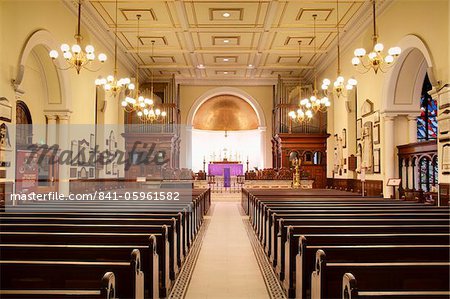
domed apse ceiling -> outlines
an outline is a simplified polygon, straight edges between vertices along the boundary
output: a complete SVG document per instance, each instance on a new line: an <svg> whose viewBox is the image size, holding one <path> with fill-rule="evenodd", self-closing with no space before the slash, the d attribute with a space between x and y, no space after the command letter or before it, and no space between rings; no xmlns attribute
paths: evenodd
<svg viewBox="0 0 450 299"><path fill-rule="evenodd" d="M205 130L226 131L251 130L257 129L259 125L258 117L255 111L250 104L241 98L231 95L219 95L211 98L201 105L194 116L193 125L195 129Z"/></svg>

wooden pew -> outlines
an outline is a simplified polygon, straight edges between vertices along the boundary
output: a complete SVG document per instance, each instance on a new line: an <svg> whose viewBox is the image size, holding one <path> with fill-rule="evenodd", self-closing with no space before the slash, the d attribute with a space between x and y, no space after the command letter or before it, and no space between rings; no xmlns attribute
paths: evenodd
<svg viewBox="0 0 450 299"><path fill-rule="evenodd" d="M430 299L447 299L450 297L450 293L448 290L444 291L432 291L403 290L392 290L388 291L384 290L378 288L378 286L373 286L378 289L374 290L372 286L366 290L365 284L366 277L362 277L363 282L359 285L356 279L352 273L346 273L343 275L342 288L342 299L421 299L425 298Z"/></svg>
<svg viewBox="0 0 450 299"><path fill-rule="evenodd" d="M98 282L104 274L105 269L109 272L113 272L116 279L115 288L116 295L120 298L132 298L139 299L144 298L144 275L141 269L140 253L138 249L132 251L131 258L126 258L120 261L81 261L59 260L7 260L1 259L0 264L2 272L1 280L2 290L6 289L11 290L38 289L60 289L64 288L71 289L94 289L98 286Z"/></svg>
<svg viewBox="0 0 450 299"><path fill-rule="evenodd" d="M64 225L82 225L94 228L98 227L118 228L113 230L118 232L123 231L127 232L134 227L146 227L146 225L165 225L168 227L169 239L171 244L170 249L170 258L176 262L171 267L171 275L173 280L181 265L183 257L183 246L185 246L183 238L182 226L176 218L172 217L158 217L161 219L139 218L107 218L101 217L93 218L92 214L90 217L76 218L72 217L68 218L62 217L6 217L0 218L0 226L7 230L11 228L18 231L36 230L54 231L64 231Z"/></svg>
<svg viewBox="0 0 450 299"><path fill-rule="evenodd" d="M4 231L13 232L70 232L81 233L85 232L90 233L94 232L113 233L145 233L149 234L161 232L161 230L167 230L168 244L168 248L162 247L157 247L157 252L161 262L161 269L163 265L168 264L169 276L171 280L175 280L176 273L178 272L176 252L177 244L176 246L177 239L176 232L174 232L173 225L168 225L164 224L158 225L141 225L119 224L72 224L50 223L40 223L10 224L0 223L0 230ZM164 242L161 238L159 242L163 243Z"/></svg>
<svg viewBox="0 0 450 299"><path fill-rule="evenodd" d="M184 239L190 244L192 243L203 220L203 215L199 213L199 207L195 208L193 204L180 204L177 206L173 205L161 204L156 205L152 204L148 205L144 203L123 205L123 203L111 203L97 204L99 203L84 204L84 202L70 203L45 203L34 203L30 205L21 205L17 207L13 207L7 208L6 214L28 214L69 213L88 213L97 215L101 213L116 214L143 215L141 217L148 217L145 215L171 212L178 213L180 212L184 214L186 226L185 224L186 233Z"/></svg>
<svg viewBox="0 0 450 299"><path fill-rule="evenodd" d="M164 254L162 257L157 253L165 250L168 254L169 246L167 236L167 228L165 228L159 233L150 234L146 233L109 233L99 232L95 233L81 232L10 232L0 231L0 236L2 243L11 244L44 244L89 245L118 245L145 246L145 249L140 247L142 267L147 282L144 284L149 287L155 284L154 276L155 266L158 270L159 292L159 297L165 297L170 289L171 285L169 274L169 263L168 259L164 259Z"/></svg>
<svg viewBox="0 0 450 299"><path fill-rule="evenodd" d="M311 277L311 299L330 299L342 297L342 278L345 273L350 272L357 276L366 278L360 284L362 288L389 291L398 291L402 290L417 291L448 291L450 278L450 263L448 259L445 261L407 262L401 261L373 262L369 260L366 262L360 262L331 260L327 261L326 255L324 251L318 250L316 256L316 268Z"/></svg>
<svg viewBox="0 0 450 299"><path fill-rule="evenodd" d="M290 298L305 298L310 285L310 278L315 266L315 259L316 251L321 248L333 248L337 246L355 246L355 244L366 247L383 245L390 246L395 246L406 245L410 247L414 246L431 247L439 246L450 243L450 233L413 233L408 230L401 233L387 233L383 230L379 233L372 233L368 234L362 233L349 233L345 231L335 234L329 233L302 235L294 235L290 229L288 241L286 245L285 266L285 277L283 285L288 292ZM439 249L444 251L449 249Z"/></svg>
<svg viewBox="0 0 450 299"><path fill-rule="evenodd" d="M297 203L280 205L276 203L262 204L259 211L256 214L253 221L253 225L259 235L261 235L261 228L266 220L270 218L270 214L280 211L280 213L290 211L290 213L305 212L309 212L314 210L333 211L337 213L342 213L346 210L352 209L359 210L379 210L387 208L394 210L412 209L424 209L424 206L417 206L405 205L401 203L396 204L390 203L387 204L383 203L370 203L356 204L351 201L341 201L343 202L330 203L318 202L320 203L308 202L299 204ZM429 210L433 210L434 207L429 206Z"/></svg>
<svg viewBox="0 0 450 299"><path fill-rule="evenodd" d="M101 245L79 244L72 245L68 244L6 244L2 243L0 246L1 256L2 260L56 260L61 261L65 260L72 261L88 261L111 262L123 261L125 257L129 257L131 252L135 249L144 252L147 250L147 246L117 245ZM145 268L153 268L153 273L144 273L144 278L146 298L159 298L158 264L156 250L153 256L156 261L151 261L154 267L148 266ZM144 268L144 264L142 259L140 259L141 264L140 266L142 271Z"/></svg>
<svg viewBox="0 0 450 299"><path fill-rule="evenodd" d="M351 202L340 202L335 205L328 203L305 203L301 205L290 205L264 204L261 209L262 209L254 223L254 227L261 238L261 232L264 228L264 223L271 220L271 216L273 213L282 214L292 214L309 212L324 213L328 212L343 213L350 209L359 211L368 210L375 212L376 211L382 213L384 209L395 210L402 212L405 210L418 212L433 211L437 210L448 213L448 209L442 208L438 208L431 206L412 206L400 204L374 204L366 203L363 205L356 205ZM349 210L347 213L351 213Z"/></svg>
<svg viewBox="0 0 450 299"><path fill-rule="evenodd" d="M132 223L141 223L141 221L145 222L148 218L153 219L170 219L174 217L177 219L177 233L179 236L181 248L178 249L181 260L178 265L181 266L180 262L182 262L187 253L190 246L190 236L194 234L192 226L189 219L191 215L185 210L181 212L164 212L166 211L149 213L127 213L123 212L109 213L95 213L87 211L83 212L73 212L69 213L59 212L24 212L20 213L16 212L0 212L0 222L7 223L18 223L35 222L35 220L44 222L56 220L75 219L97 219L115 219L119 222L124 221L121 219L126 219Z"/></svg>
<svg viewBox="0 0 450 299"><path fill-rule="evenodd" d="M392 219L379 217L375 219L322 219L300 220L289 220L279 219L279 231L277 237L272 239L273 245L273 253L271 257L277 272L283 278L285 253L284 249L287 239L287 227L290 226L295 231L292 233L314 233L318 232L333 233L347 231L351 233L374 233L382 231L393 233L396 232L405 232L406 229L416 233L423 232L448 232L450 228L448 219ZM378 223L384 223L380 226ZM346 225L350 223L353 225Z"/></svg>
<svg viewBox="0 0 450 299"><path fill-rule="evenodd" d="M355 219L381 218L404 219L425 219L429 218L438 219L449 219L450 215L450 212L438 210L430 210L424 211L418 210L392 210L385 208L387 209L375 210L366 209L368 210L347 210L338 212L331 210L327 211L317 210L311 210L308 214L303 211L295 214L285 214L277 212L271 214L270 220L268 220L263 231L261 241L269 257L271 256L274 251L273 245L273 239L280 230L279 224L281 219L287 220L290 219L316 219L325 217L331 219L340 219L344 218Z"/></svg>
<svg viewBox="0 0 450 299"><path fill-rule="evenodd" d="M87 289L80 289L78 288L73 290L65 288L61 289L43 289L39 288L33 289L23 289L24 287L17 289L0 289L0 297L4 299L116 299L115 291L116 293L115 284L115 275L111 272L106 272L98 283L98 287L95 287Z"/></svg>
<svg viewBox="0 0 450 299"><path fill-rule="evenodd" d="M203 215L207 213L210 205L210 190L198 190L192 193L192 197L184 198L193 202L174 203L174 204L132 201L96 202L83 201L65 202L40 202L24 203L17 207L7 207L7 212L1 216L2 240L19 241L17 235L28 235L27 241L55 243L56 239L63 242L68 241L81 246L80 238L85 242L91 237L96 239L88 242L104 244L125 244L121 242L126 240L127 244L141 244L142 240L130 239L145 236L152 232L150 239L154 239L154 249L158 251L161 258L156 260L156 269L162 269L159 274L161 282L160 296L165 297L170 287L170 281L167 276L167 264L171 263L170 269L171 279L175 278L174 269L182 263L181 257L187 253L189 245L194 239L203 220ZM153 224L161 224L165 226L166 231L162 233L154 233L151 228ZM167 218L167 213L182 212L177 214L178 218ZM167 236L169 236L168 229L172 231L174 238L169 242ZM119 237L120 241L111 243L112 235ZM109 218L98 219L99 213L110 216ZM185 230L180 219L180 215L189 217L183 217ZM28 211L28 217L23 217L23 211ZM173 245L167 254L167 244ZM33 239L35 236L34 231L39 235L38 239ZM150 251L144 245L143 251ZM85 214L80 219L80 213ZM6 227L10 231L4 231ZM57 221L55 215L59 216ZM9 212L14 211L15 215Z"/></svg>

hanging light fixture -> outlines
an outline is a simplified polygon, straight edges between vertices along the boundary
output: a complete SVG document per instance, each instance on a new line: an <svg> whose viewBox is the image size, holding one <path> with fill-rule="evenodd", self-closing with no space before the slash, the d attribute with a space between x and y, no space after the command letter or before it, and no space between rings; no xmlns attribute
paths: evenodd
<svg viewBox="0 0 450 299"><path fill-rule="evenodd" d="M354 51L355 56L352 60L352 64L362 70L361 72L365 73L373 69L376 75L379 69L384 72L393 65L396 59L401 53L401 47L393 47L389 49L387 55L383 53L384 49L384 45L378 42L378 36L376 24L376 0L372 0L373 14L373 49L368 55L364 48L359 48Z"/></svg>
<svg viewBox="0 0 450 299"><path fill-rule="evenodd" d="M113 75L110 75L105 78L99 78L94 81L97 86L103 86L105 91L111 91L115 95L119 94L123 89L127 89L129 88L133 90L134 86L131 82L130 78L122 78L118 79L118 70L117 61L118 59L117 54L118 42L117 44L118 32L118 21L117 17L118 5L118 1L116 0L115 3L115 37L114 60L114 71Z"/></svg>
<svg viewBox="0 0 450 299"><path fill-rule="evenodd" d="M139 64L137 61L136 73L136 77L135 84L132 83L128 84L128 93L126 93L125 99L121 103L121 104L126 113L130 113L137 110L146 108L146 102L145 104L146 99L142 96L140 96L139 85ZM137 35L137 55L139 60L139 46L140 22L141 14L136 14L138 24Z"/></svg>
<svg viewBox="0 0 450 299"><path fill-rule="evenodd" d="M310 120L313 116L313 114L311 110L311 104L308 99L304 99L300 101L298 106L296 110L291 110L288 115L294 121L298 123L306 122ZM302 86L301 74L300 74L298 99L301 99L301 84ZM298 42L299 46L299 56L301 59L301 41Z"/></svg>
<svg viewBox="0 0 450 299"><path fill-rule="evenodd" d="M140 106L137 112L137 114L141 121L145 123L153 123L161 120L166 116L166 112L165 111L161 111L161 109L156 107L155 105L154 96L154 84L153 71L151 71L151 89L150 93L151 99L144 99L145 106ZM151 41L152 45L152 52L151 57L153 60L154 54L154 45L155 41L153 40Z"/></svg>
<svg viewBox="0 0 450 299"><path fill-rule="evenodd" d="M311 106L311 109L315 112L326 112L327 108L331 106L331 104L327 96L320 98L319 97L317 87L317 78L316 69L314 66L314 79L313 90L312 94L309 99L306 99L302 101L307 105L306 101L308 100ZM317 37L316 32L316 23L317 15L315 14L313 15L314 23L314 55L318 54L317 53L316 46L317 48L316 41Z"/></svg>
<svg viewBox="0 0 450 299"><path fill-rule="evenodd" d="M331 80L327 78L323 80L322 87L323 92L326 96L330 96L333 91L339 99L341 96L346 96L346 91L351 90L357 85L357 80L351 77L345 84L345 78L341 74L340 46L340 37L339 22L340 24L339 15L339 0L336 0L336 10L337 20L336 24L337 32L337 77L333 84L332 88L330 89Z"/></svg>
<svg viewBox="0 0 450 299"><path fill-rule="evenodd" d="M79 0L78 5L78 17L77 32L75 36L76 42L71 48L68 44L62 44L60 48L63 54L63 56L68 66L65 68L60 68L64 70L75 68L78 75L83 68L93 72L97 71L99 70L93 70L88 67L93 62L96 60L95 50L92 45L87 45L83 51L81 44L83 38L81 34L81 16L82 0ZM59 56L59 52L56 50L52 50L48 53L54 62ZM99 62L103 63L107 60L107 56L103 53L100 53L97 58Z"/></svg>

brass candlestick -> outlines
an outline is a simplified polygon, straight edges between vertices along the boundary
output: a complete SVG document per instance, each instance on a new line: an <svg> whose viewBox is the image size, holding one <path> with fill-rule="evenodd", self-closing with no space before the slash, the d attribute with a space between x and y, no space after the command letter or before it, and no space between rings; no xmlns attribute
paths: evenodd
<svg viewBox="0 0 450 299"><path fill-rule="evenodd" d="M295 173L293 174L293 178L292 187L296 189L299 188L300 188L301 184L300 183L300 173L299 168L301 164L301 159L297 158L296 157L293 161L293 164L295 169Z"/></svg>

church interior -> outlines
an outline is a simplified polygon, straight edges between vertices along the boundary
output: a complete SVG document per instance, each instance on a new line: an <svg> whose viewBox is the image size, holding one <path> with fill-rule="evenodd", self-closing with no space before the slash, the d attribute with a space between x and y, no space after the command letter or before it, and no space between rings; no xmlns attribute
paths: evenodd
<svg viewBox="0 0 450 299"><path fill-rule="evenodd" d="M450 298L450 0L0 0L0 299L67 298L166 298L209 299L213 298L386 299Z"/></svg>

